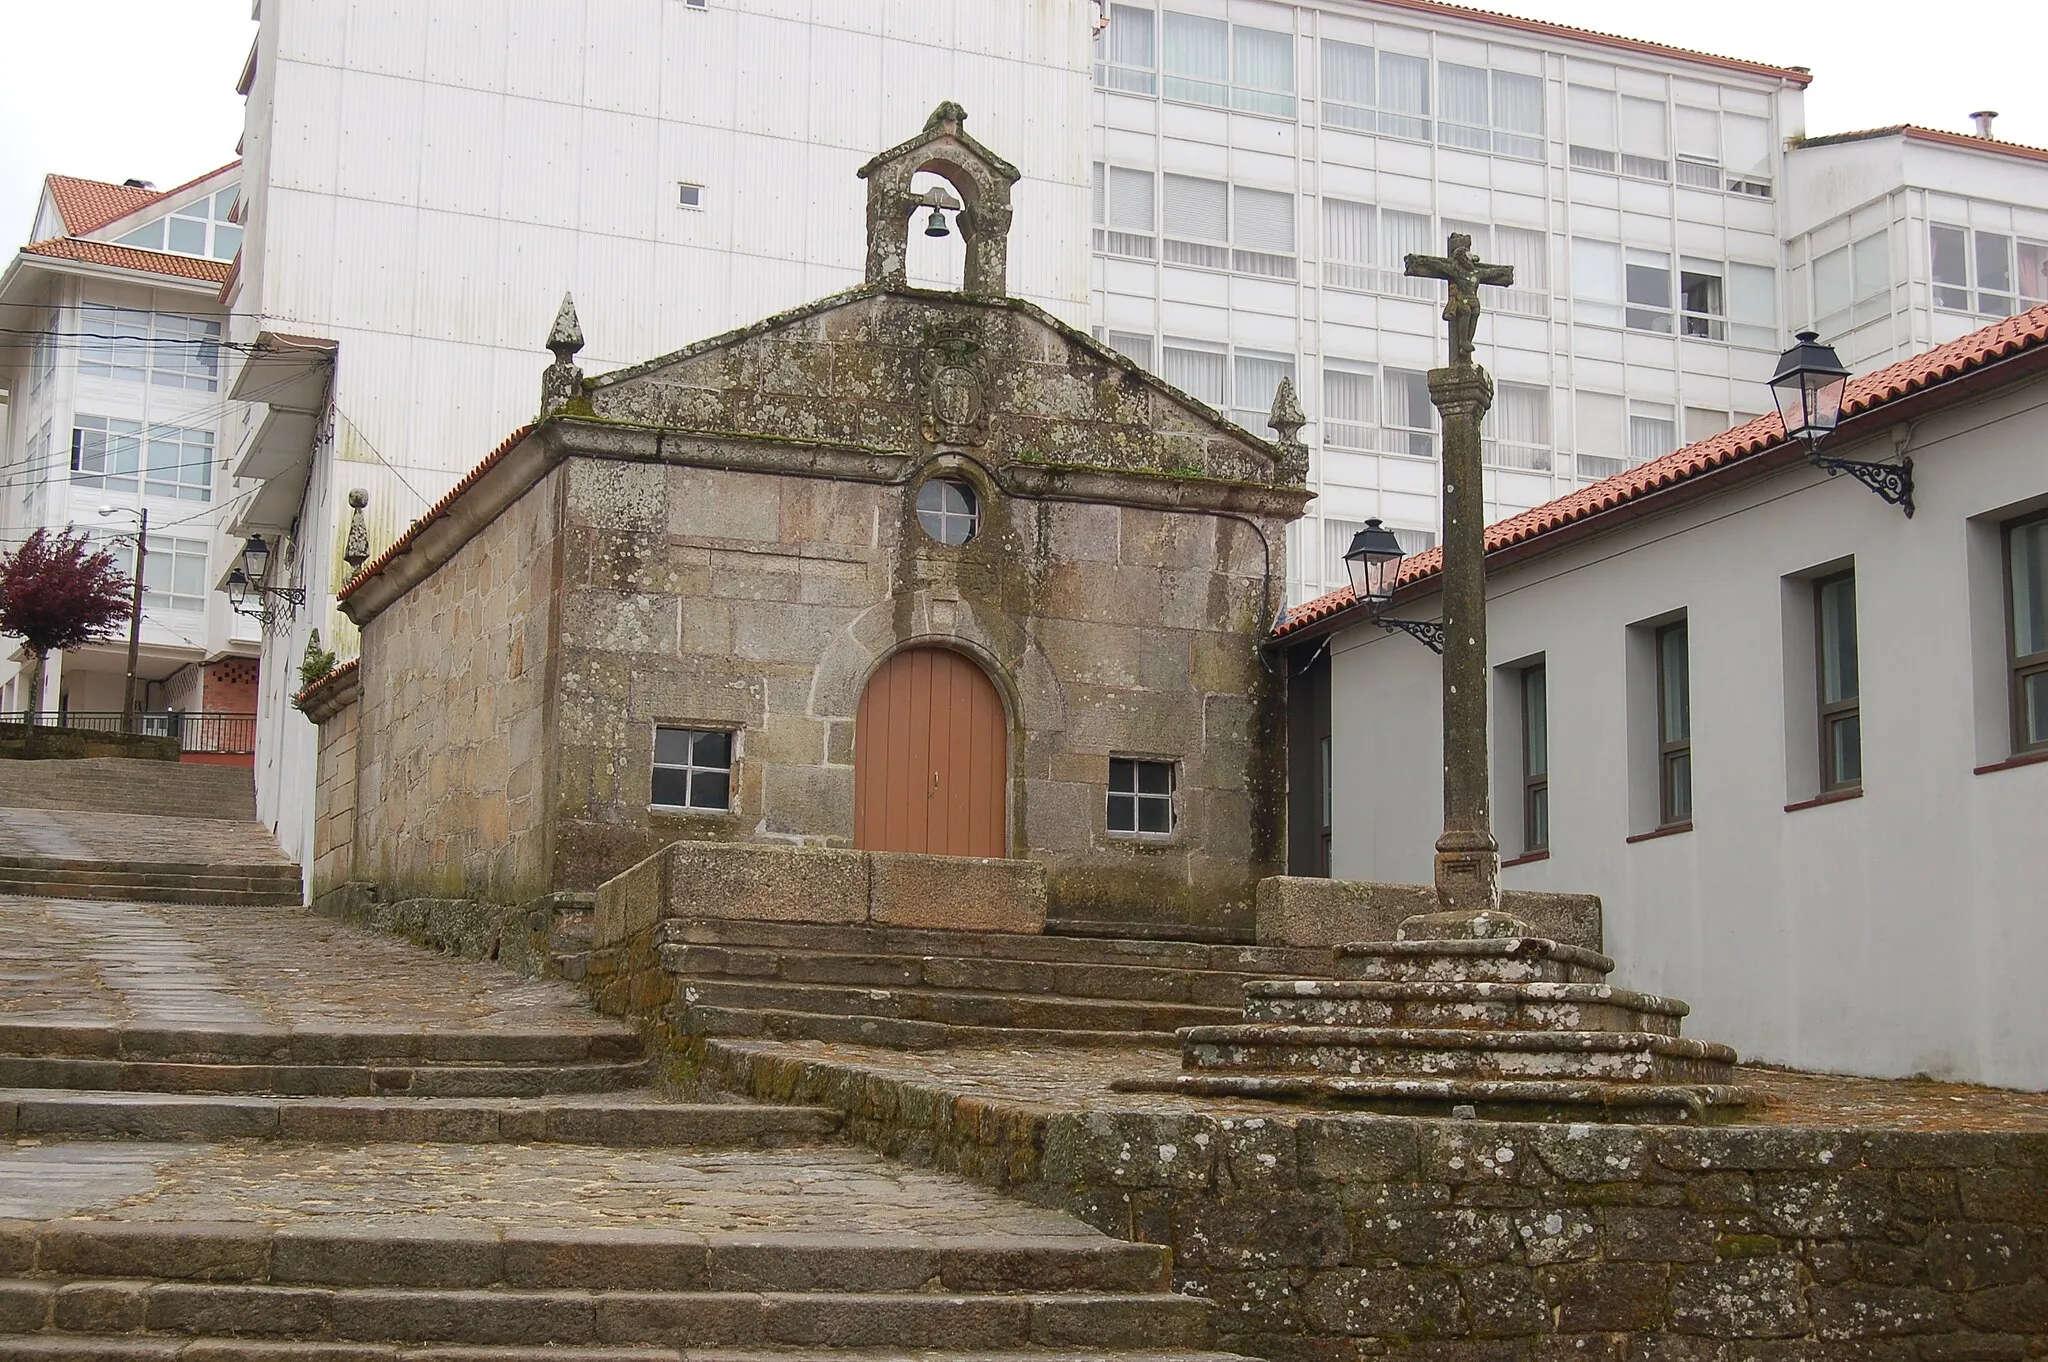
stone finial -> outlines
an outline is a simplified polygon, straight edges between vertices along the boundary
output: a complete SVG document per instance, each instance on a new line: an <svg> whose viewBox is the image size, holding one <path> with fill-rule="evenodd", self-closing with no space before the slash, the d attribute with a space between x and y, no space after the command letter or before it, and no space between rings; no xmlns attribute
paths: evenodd
<svg viewBox="0 0 2048 1362"><path fill-rule="evenodd" d="M582 396L583 372L574 364L574 357L584 346L585 340L571 295L566 293L547 337L546 346L556 358L546 369L543 378L541 413L543 417L553 414Z"/></svg>
<svg viewBox="0 0 2048 1362"><path fill-rule="evenodd" d="M996 297L1007 293L1007 240L1012 221L1011 190L1021 173L965 132L966 111L956 102L945 101L934 110L918 135L876 156L857 172L868 184L866 282L895 288L906 284L909 218L926 200L911 190L912 177L926 171L943 178L964 204L954 220L967 245L963 292Z"/></svg>
<svg viewBox="0 0 2048 1362"><path fill-rule="evenodd" d="M1308 471L1308 450L1298 436L1307 421L1292 378L1283 376L1275 392L1268 423L1277 436L1276 442L1284 452L1276 470L1282 480L1298 482L1305 479Z"/></svg>
<svg viewBox="0 0 2048 1362"><path fill-rule="evenodd" d="M367 490L358 488L350 491L347 499L352 511L343 558L353 573L359 571L370 556L369 539L364 514L369 498Z"/></svg>

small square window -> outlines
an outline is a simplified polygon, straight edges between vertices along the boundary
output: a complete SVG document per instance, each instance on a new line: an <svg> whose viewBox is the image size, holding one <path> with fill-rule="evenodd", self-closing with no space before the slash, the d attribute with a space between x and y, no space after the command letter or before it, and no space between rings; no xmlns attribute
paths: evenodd
<svg viewBox="0 0 2048 1362"><path fill-rule="evenodd" d="M684 0L685 7L703 10L708 8L708 0Z"/></svg>
<svg viewBox="0 0 2048 1362"><path fill-rule="evenodd" d="M704 206L703 202L704 186L697 184L682 182L679 186L679 205L684 208L701 210Z"/></svg>
<svg viewBox="0 0 2048 1362"><path fill-rule="evenodd" d="M655 745L652 778L652 802L655 806L724 811L730 808L734 735L728 731L659 727L655 731Z"/></svg>
<svg viewBox="0 0 2048 1362"><path fill-rule="evenodd" d="M1173 762L1111 758L1107 811L1107 825L1110 832L1160 836L1172 834L1174 828L1174 794L1176 786L1176 768Z"/></svg>

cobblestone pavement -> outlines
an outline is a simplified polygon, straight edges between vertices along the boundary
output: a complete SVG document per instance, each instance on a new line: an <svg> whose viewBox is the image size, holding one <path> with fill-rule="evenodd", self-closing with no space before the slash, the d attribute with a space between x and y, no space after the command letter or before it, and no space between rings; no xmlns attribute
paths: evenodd
<svg viewBox="0 0 2048 1362"><path fill-rule="evenodd" d="M0 854L130 862L272 864L291 864L266 827L259 823L207 818L164 817L79 811L0 807Z"/></svg>
<svg viewBox="0 0 2048 1362"><path fill-rule="evenodd" d="M470 1030L609 1029L617 1024L596 1016L573 985L527 979L493 963L460 961L402 941L348 928L296 908L86 902L0 895L0 1020L161 1026L347 1026L353 1024Z"/></svg>
<svg viewBox="0 0 2048 1362"><path fill-rule="evenodd" d="M949 1091L1075 1111L1146 1110L1272 1115L1300 1109L1288 1104L1237 1099L1112 1092L1108 1084L1119 1077L1167 1077L1181 1070L1179 1051L1165 1048L1077 1049L989 1049L907 1053L876 1047L808 1041L768 1042L731 1042L748 1048L811 1056L884 1072L900 1079L936 1084ZM1924 1080L1882 1080L1798 1072L1758 1066L1742 1066L1735 1081L1764 1090L1770 1105L1744 1114L1747 1124L1898 1129L1997 1131L2048 1129L2048 1095Z"/></svg>
<svg viewBox="0 0 2048 1362"><path fill-rule="evenodd" d="M579 1146L378 1144L352 1147L251 1142L218 1145L63 1142L0 1149L0 1219L74 1217L131 1221L249 1221L278 1225L316 1220L374 1224L418 1217L557 1228L640 1225L696 1232L785 1231L963 1236L1098 1237L1097 1232L1065 1214L1017 1203L948 1175L908 1169L865 1151L836 1147L734 1152L599 1149Z"/></svg>

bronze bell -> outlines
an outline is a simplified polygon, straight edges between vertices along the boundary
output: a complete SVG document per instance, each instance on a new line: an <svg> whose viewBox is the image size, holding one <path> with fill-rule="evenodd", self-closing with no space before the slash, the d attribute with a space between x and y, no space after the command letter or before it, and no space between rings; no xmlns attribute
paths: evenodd
<svg viewBox="0 0 2048 1362"><path fill-rule="evenodd" d="M931 210L924 232L927 237L934 238L944 238L950 235L950 231L940 209L934 206Z"/></svg>

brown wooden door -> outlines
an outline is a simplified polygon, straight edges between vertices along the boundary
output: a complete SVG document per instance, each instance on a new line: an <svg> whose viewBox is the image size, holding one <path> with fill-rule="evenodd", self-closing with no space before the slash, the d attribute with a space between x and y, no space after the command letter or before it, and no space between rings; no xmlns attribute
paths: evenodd
<svg viewBox="0 0 2048 1362"><path fill-rule="evenodd" d="M858 710L855 739L856 786L855 845L861 849L1002 858L1006 850L1007 727L1004 708L994 685L974 662L951 650L918 647L892 656L870 679Z"/></svg>

